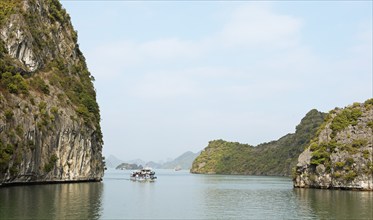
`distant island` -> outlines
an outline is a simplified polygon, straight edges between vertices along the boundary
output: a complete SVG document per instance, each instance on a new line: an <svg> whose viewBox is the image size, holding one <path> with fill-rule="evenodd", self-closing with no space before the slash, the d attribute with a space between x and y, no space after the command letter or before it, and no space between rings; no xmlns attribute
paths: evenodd
<svg viewBox="0 0 373 220"><path fill-rule="evenodd" d="M115 168L115 169L126 170L136 170L143 169L143 166L142 165L132 164L126 163L122 163Z"/></svg>
<svg viewBox="0 0 373 220"><path fill-rule="evenodd" d="M307 113L296 128L295 134L288 134L275 141L261 144L257 146L253 146L236 142L230 142L222 140L218 140L210 141L208 145L194 161L191 170L192 173L208 174L233 174L256 175L266 175L287 176L291 175L292 169L297 163L297 159L300 153L305 149L312 137L316 132L318 127L322 124L326 114L318 111L314 109Z"/></svg>
<svg viewBox="0 0 373 220"><path fill-rule="evenodd" d="M294 187L303 188L350 189L373 190L373 152L372 148L373 136L373 98L361 103L357 103L342 109L336 108L327 114L314 110L309 111L296 128L295 134L287 134L278 140L256 146L221 140L210 141L208 145L194 161L190 172L198 174L232 174L290 176L294 179Z"/></svg>
<svg viewBox="0 0 373 220"><path fill-rule="evenodd" d="M134 168L135 166L140 167L151 167L157 169L165 169L186 170L190 170L192 166L192 164L194 160L200 153L201 152L194 153L190 151L187 151L173 160L163 163L157 163L152 161L146 162L140 159L135 160L127 161L126 162L112 155L105 159L106 166L110 168L123 169L127 169L131 170L136 169L141 169L139 168Z"/></svg>

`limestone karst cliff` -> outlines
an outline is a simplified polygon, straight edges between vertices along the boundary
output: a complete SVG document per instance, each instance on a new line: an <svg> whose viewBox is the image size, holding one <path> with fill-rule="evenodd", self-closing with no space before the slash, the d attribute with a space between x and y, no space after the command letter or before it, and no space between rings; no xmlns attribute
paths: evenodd
<svg viewBox="0 0 373 220"><path fill-rule="evenodd" d="M100 118L99 107L96 101L96 93L92 83L94 79L87 69L86 63L77 43L77 33L73 28L69 16L62 7L58 0L0 0L0 184L32 182L75 181L100 181L103 175L104 167L102 155L102 147L103 143L100 125Z"/></svg>
<svg viewBox="0 0 373 220"><path fill-rule="evenodd" d="M294 175L294 187L305 188L349 189L368 190L373 190L373 153L372 149L373 135L373 99L369 99L364 103L357 103L342 109L337 108L331 111L327 117L324 123L319 129L316 135L304 152L300 154Z"/></svg>

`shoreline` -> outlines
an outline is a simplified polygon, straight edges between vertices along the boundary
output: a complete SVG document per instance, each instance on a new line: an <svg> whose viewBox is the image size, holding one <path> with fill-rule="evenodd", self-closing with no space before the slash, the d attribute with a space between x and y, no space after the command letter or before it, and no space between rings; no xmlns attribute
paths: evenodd
<svg viewBox="0 0 373 220"><path fill-rule="evenodd" d="M96 182L102 182L103 180L101 177L100 179L96 180L98 179L79 180L70 180L62 181L64 180L52 181L42 181L24 182L10 182L0 183L0 188L7 187L19 186L34 185L40 185L59 184L70 184L77 183Z"/></svg>

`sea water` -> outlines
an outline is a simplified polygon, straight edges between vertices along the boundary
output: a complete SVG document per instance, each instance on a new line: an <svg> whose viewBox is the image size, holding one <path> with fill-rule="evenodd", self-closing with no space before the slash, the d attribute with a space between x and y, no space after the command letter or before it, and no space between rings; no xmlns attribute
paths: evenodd
<svg viewBox="0 0 373 220"><path fill-rule="evenodd" d="M156 182L134 182L129 179L130 171L108 170L105 175L102 183L85 183L38 185L5 187L0 188L0 219L141 219L302 219L373 219L373 192L328 190L308 189L294 189L290 178L282 177L245 176L237 175L201 175L191 174L187 171L155 170L158 177Z"/></svg>

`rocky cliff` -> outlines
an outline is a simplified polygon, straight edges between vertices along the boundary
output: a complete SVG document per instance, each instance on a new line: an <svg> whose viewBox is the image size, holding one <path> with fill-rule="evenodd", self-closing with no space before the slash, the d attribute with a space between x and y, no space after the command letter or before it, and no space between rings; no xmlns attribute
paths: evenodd
<svg viewBox="0 0 373 220"><path fill-rule="evenodd" d="M307 113L296 128L296 132L292 134L287 134L278 140L267 143L261 144L255 147L250 145L220 140L211 141L208 145L194 161L191 170L192 173L225 174L269 175L290 176L292 168L296 165L298 156L302 152L316 132L318 127L322 124L325 114L314 109Z"/></svg>
<svg viewBox="0 0 373 220"><path fill-rule="evenodd" d="M294 187L305 188L329 188L348 189L373 190L373 153L372 149L373 135L373 98L361 104L357 103L342 109L337 108L331 111L317 133L316 138L313 139L308 147L299 157L298 162L294 176Z"/></svg>
<svg viewBox="0 0 373 220"><path fill-rule="evenodd" d="M100 181L103 175L104 167L102 155L102 147L103 143L100 125L100 118L99 107L96 101L96 94L92 83L94 79L87 69L86 63L77 43L77 35L72 26L69 16L61 6L58 0L1 0L0 5L0 184L54 181Z"/></svg>

